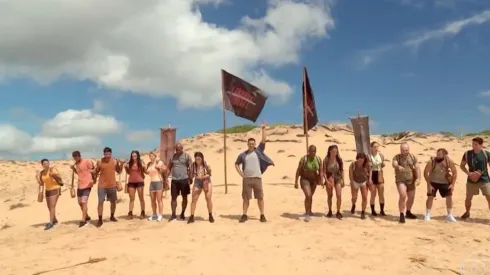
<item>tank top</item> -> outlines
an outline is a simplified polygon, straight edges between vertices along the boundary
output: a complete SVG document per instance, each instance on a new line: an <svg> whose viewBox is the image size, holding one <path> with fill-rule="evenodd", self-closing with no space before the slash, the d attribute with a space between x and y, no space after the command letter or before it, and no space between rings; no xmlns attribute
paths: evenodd
<svg viewBox="0 0 490 275"><path fill-rule="evenodd" d="M161 161L156 161L158 162L154 162L149 165L147 170L150 177L150 180L153 182L162 180L160 174L160 173L157 169L157 167L161 167L163 166L163 162Z"/></svg>
<svg viewBox="0 0 490 275"><path fill-rule="evenodd" d="M355 163L357 162L353 162L351 165L351 166L353 170L353 181L357 183L363 183L367 181L368 180L368 176L367 171L364 167L360 167Z"/></svg>
<svg viewBox="0 0 490 275"><path fill-rule="evenodd" d="M129 167L129 172L128 183L137 183L144 182L144 179L142 175L142 171L141 171L136 163L131 166L133 167Z"/></svg>
<svg viewBox="0 0 490 275"><path fill-rule="evenodd" d="M100 174L99 181L99 188L114 188L117 186L116 177L116 168L117 162L115 159L111 158L108 160L101 159L99 165Z"/></svg>
<svg viewBox="0 0 490 275"><path fill-rule="evenodd" d="M444 160L440 162L439 163L434 161L432 169L429 174L430 181L434 183L444 184L448 184L446 177L449 168L448 167L449 160ZM432 159L429 161L431 162L434 160Z"/></svg>
<svg viewBox="0 0 490 275"><path fill-rule="evenodd" d="M373 155L370 156L372 165L372 171L380 171L382 170L381 166L382 162L382 159L380 153L378 152L377 154L373 156Z"/></svg>
<svg viewBox="0 0 490 275"><path fill-rule="evenodd" d="M338 163L335 159L332 163L331 161L327 159L327 172L332 174L336 180L337 179L340 178L340 172Z"/></svg>
<svg viewBox="0 0 490 275"><path fill-rule="evenodd" d="M45 172L43 171L41 171L40 181L44 184L46 192L47 191L55 190L60 188L62 187L57 183L57 181L50 175L53 174L59 174L58 170L55 168L49 168L49 170Z"/></svg>

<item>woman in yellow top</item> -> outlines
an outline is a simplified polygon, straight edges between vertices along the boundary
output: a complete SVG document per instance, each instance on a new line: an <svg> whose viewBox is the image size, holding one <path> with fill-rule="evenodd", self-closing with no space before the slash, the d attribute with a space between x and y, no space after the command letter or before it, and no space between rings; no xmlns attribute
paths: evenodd
<svg viewBox="0 0 490 275"><path fill-rule="evenodd" d="M47 159L43 159L41 162L43 169L37 175L37 180L40 186L40 191L44 190L45 192L46 201L49 212L50 219L49 223L45 225L45 230L48 230L58 223L56 216L56 205L59 197L61 193L61 189L62 181L59 175L59 171L54 167L50 167L50 163Z"/></svg>

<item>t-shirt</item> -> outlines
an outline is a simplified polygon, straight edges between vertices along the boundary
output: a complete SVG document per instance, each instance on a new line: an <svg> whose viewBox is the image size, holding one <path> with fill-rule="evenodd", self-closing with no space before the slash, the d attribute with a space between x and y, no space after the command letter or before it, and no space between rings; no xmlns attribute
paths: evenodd
<svg viewBox="0 0 490 275"><path fill-rule="evenodd" d="M414 168L417 163L417 159L414 155L410 154L406 156L400 155L402 154L398 154L396 155L395 155L392 161L393 162L397 161L399 166L401 166L405 169L401 172L397 170L399 169L395 169L395 176L396 182L405 182L412 181L413 179L413 173L411 168Z"/></svg>
<svg viewBox="0 0 490 275"><path fill-rule="evenodd" d="M111 158L107 160L103 159L101 159L98 165L99 165L100 174L99 179L99 188L114 188L117 186L116 175L116 170L117 162L115 159Z"/></svg>
<svg viewBox="0 0 490 275"><path fill-rule="evenodd" d="M184 180L188 179L188 163L190 166L191 160L191 156L184 152L180 154L174 154L171 161L172 161L172 180Z"/></svg>
<svg viewBox="0 0 490 275"><path fill-rule="evenodd" d="M261 178L262 173L261 172L259 159L257 153L253 151L249 153L248 152L245 158L245 168L243 172L245 178Z"/></svg>
<svg viewBox="0 0 490 275"><path fill-rule="evenodd" d="M488 160L487 156L488 152L484 151L478 152L480 153L476 153L473 151L469 151L463 155L463 160L464 160L468 163L469 171L470 172L478 171L479 170L483 172L478 182L479 183L485 183L490 182L490 180L488 172ZM466 156L468 153L470 159L466 161ZM468 178L467 182L470 183L474 183Z"/></svg>
<svg viewBox="0 0 490 275"><path fill-rule="evenodd" d="M93 185L93 176L91 172L91 171L94 167L92 161L91 161L87 159L81 159L79 163L75 164L75 168L78 176L78 189L82 189L91 188Z"/></svg>
<svg viewBox="0 0 490 275"><path fill-rule="evenodd" d="M57 182L51 175L52 174L59 174L59 172L55 167L51 168L46 172L41 171L41 177L40 175L41 181L45 186L45 190L48 191L55 190L61 188L61 187Z"/></svg>

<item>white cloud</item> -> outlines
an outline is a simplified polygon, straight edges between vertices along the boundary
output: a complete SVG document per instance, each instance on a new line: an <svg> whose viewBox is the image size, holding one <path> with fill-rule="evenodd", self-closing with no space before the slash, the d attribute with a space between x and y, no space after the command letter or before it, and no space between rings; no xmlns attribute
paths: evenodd
<svg viewBox="0 0 490 275"><path fill-rule="evenodd" d="M479 93L478 95L481 97L490 97L490 90L486 91L484 91Z"/></svg>
<svg viewBox="0 0 490 275"><path fill-rule="evenodd" d="M109 134L115 133L121 130L121 123L117 121L114 117L98 114L90 110L66 110L55 115L55 117L45 122L42 126L42 132L33 136L26 132L10 124L0 124L0 155L17 156L42 153L64 153L76 150L92 152L94 148L98 148L102 147L101 136Z"/></svg>
<svg viewBox="0 0 490 275"><path fill-rule="evenodd" d="M490 22L490 10L486 10L467 18L446 23L444 26L430 30L416 33L411 36L400 43L389 44L378 48L362 51L360 55L360 67L366 67L371 64L382 55L399 49L411 49L417 51L423 44L431 41L443 39L450 36L455 36L467 28L484 24ZM369 60L369 63L364 61Z"/></svg>
<svg viewBox="0 0 490 275"><path fill-rule="evenodd" d="M43 123L41 135L45 136L56 137L76 137L85 135L100 136L117 133L122 129L122 124L115 119L115 117L98 114L91 110L74 110L70 109L59 113L53 118Z"/></svg>
<svg viewBox="0 0 490 275"><path fill-rule="evenodd" d="M300 51L307 41L327 37L327 31L335 26L330 13L330 1L320 0L268 0L265 16L260 18L243 17L237 29L229 29L204 22L198 8L198 4L220 4L220 0L149 0L145 1L123 0L83 0L61 1L53 0L39 1L18 0L14 1L0 1L0 37L9 39L0 39L0 78L30 77L42 83L48 83L63 75L82 80L90 80L109 88L156 96L171 96L177 98L180 107L209 107L220 103L220 69L224 69L256 84L268 94L284 99L292 93L292 88L285 82L273 79L261 68L265 65L275 67L298 63Z"/></svg>
<svg viewBox="0 0 490 275"><path fill-rule="evenodd" d="M477 107L480 112L487 115L490 115L490 107L482 105L478 105L478 107Z"/></svg>
<svg viewBox="0 0 490 275"><path fill-rule="evenodd" d="M101 112L104 110L104 106L105 107L103 102L99 100L94 100L92 110L95 112Z"/></svg>
<svg viewBox="0 0 490 275"><path fill-rule="evenodd" d="M128 133L126 136L126 139L130 142L137 143L149 141L154 140L156 137L156 132L152 130L139 130Z"/></svg>

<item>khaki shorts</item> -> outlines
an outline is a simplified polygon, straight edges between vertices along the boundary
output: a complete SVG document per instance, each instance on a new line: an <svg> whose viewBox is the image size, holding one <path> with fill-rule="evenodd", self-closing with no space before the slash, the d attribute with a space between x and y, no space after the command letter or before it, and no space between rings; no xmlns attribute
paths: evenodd
<svg viewBox="0 0 490 275"><path fill-rule="evenodd" d="M243 178L242 193L242 197L244 200L248 200L252 199L252 191L253 193L253 197L256 199L262 200L264 196L263 191L262 182L261 178Z"/></svg>
<svg viewBox="0 0 490 275"><path fill-rule="evenodd" d="M490 183L467 183L466 186L466 194L469 195L479 195L480 191L481 191L482 195L486 196L490 196Z"/></svg>
<svg viewBox="0 0 490 275"><path fill-rule="evenodd" d="M411 182L413 181L411 180L409 181L400 181L396 183L397 185L397 186L401 184L405 185L407 190L407 192L414 191L416 188L415 184Z"/></svg>

